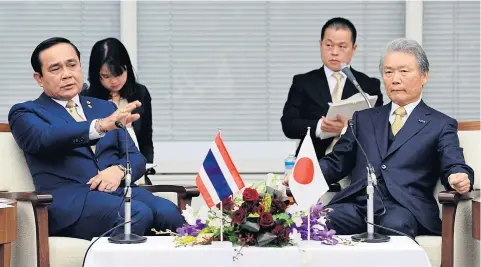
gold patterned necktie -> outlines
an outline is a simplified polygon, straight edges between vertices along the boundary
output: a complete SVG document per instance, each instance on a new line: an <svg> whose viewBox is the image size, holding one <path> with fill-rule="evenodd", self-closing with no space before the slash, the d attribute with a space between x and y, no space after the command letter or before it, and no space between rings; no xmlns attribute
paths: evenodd
<svg viewBox="0 0 481 267"><path fill-rule="evenodd" d="M340 73L336 72L331 75L336 79L336 85L331 95L332 97L332 103L336 103L342 100L342 81L343 77ZM332 149L339 139L339 137L334 137L333 141L331 143L326 150L325 154L332 152Z"/></svg>
<svg viewBox="0 0 481 267"><path fill-rule="evenodd" d="M332 102L335 103L341 101L342 95L342 87L341 85L343 77L340 73L336 72L331 75L336 79L336 85L332 93Z"/></svg>
<svg viewBox="0 0 481 267"><path fill-rule="evenodd" d="M69 100L66 105L67 108L71 116L78 122L81 122L86 120L80 116L77 111L77 107L76 103L72 100Z"/></svg>
<svg viewBox="0 0 481 267"><path fill-rule="evenodd" d="M82 116L80 116L77 110L77 105L73 100L69 100L66 105L67 109L68 109L69 113L77 122L81 122L86 121ZM96 146L91 146L92 151L95 153Z"/></svg>
<svg viewBox="0 0 481 267"><path fill-rule="evenodd" d="M400 130L403 126L404 122L402 118L407 114L407 113L404 107L400 106L402 107L398 107L394 112L395 116L395 119L391 126L393 135L395 136Z"/></svg>

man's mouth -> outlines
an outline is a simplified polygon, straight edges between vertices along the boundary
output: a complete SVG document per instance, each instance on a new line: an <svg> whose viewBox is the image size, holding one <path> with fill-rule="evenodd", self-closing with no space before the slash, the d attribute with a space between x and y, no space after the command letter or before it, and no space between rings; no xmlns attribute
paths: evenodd
<svg viewBox="0 0 481 267"><path fill-rule="evenodd" d="M60 88L64 89L71 89L75 84L74 83L70 83L70 84L65 85Z"/></svg>

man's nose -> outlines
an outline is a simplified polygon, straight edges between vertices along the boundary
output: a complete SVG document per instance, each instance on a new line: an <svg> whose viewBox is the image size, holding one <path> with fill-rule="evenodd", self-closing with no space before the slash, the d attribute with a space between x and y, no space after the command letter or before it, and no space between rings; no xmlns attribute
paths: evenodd
<svg viewBox="0 0 481 267"><path fill-rule="evenodd" d="M400 82L400 75L401 77L400 73L396 72L394 72L392 78L392 83L395 84L399 84Z"/></svg>
<svg viewBox="0 0 481 267"><path fill-rule="evenodd" d="M65 67L64 69L63 67L62 74L62 79L67 79L72 77L72 73L69 69Z"/></svg>
<svg viewBox="0 0 481 267"><path fill-rule="evenodd" d="M336 57L339 53L339 48L337 46L333 46L331 50L331 54L334 55L336 55Z"/></svg>

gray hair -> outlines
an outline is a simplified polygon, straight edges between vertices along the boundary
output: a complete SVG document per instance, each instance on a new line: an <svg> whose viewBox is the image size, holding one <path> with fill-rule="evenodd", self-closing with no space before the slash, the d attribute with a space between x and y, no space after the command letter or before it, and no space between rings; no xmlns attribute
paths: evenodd
<svg viewBox="0 0 481 267"><path fill-rule="evenodd" d="M392 41L388 44L380 60L379 67L381 74L383 74L384 58L388 53L395 52L402 52L410 54L415 56L417 64L419 68L421 75L424 75L424 73L429 72L429 62L427 58L426 54L421 46L416 41L404 38L400 38Z"/></svg>

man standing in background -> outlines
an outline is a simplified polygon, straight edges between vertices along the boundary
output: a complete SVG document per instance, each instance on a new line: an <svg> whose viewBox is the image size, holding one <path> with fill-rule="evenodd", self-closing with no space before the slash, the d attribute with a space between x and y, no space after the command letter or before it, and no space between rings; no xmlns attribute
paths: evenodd
<svg viewBox="0 0 481 267"><path fill-rule="evenodd" d="M341 71L341 62L349 65L357 47L356 40L357 32L353 24L348 19L336 17L326 22L321 31L320 49L321 53L322 67L304 74L295 75L283 111L281 119L282 128L285 136L291 139L304 139L307 127L311 127L311 135L318 160L331 151L348 119L338 115L337 120L329 120L325 118L329 108L328 102L336 103L341 100L346 99L359 92ZM378 95L376 106L382 106L383 98L380 88L380 81L375 78L371 78L366 75L351 68L351 70L362 88L368 95ZM337 137L327 137L324 133L335 133ZM300 143L296 153L297 155Z"/></svg>

